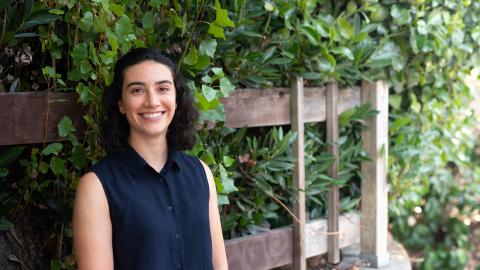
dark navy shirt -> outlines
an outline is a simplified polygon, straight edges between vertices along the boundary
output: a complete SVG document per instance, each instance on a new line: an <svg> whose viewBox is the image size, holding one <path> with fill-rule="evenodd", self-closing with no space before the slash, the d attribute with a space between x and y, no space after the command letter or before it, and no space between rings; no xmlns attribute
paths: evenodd
<svg viewBox="0 0 480 270"><path fill-rule="evenodd" d="M91 171L95 173L102 183L108 202L112 227L112 241L115 270L153 270L190 269L194 270L213 269L212 262L212 249L209 220L209 188L204 168L198 159L176 151L169 151L167 162L159 174L129 145L126 150L109 156L92 167Z"/></svg>

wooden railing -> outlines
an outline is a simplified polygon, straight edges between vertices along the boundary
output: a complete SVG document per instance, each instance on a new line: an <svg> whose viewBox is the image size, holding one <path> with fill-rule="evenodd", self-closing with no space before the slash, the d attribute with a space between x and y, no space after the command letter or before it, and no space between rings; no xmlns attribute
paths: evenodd
<svg viewBox="0 0 480 270"><path fill-rule="evenodd" d="M77 93L60 93L34 92L23 92L21 93L4 93L0 94L0 145L5 145L26 144L47 142L60 140L57 127L60 120L65 116L69 116L79 131L85 126L82 118L85 113L86 108L77 103Z"/></svg>
<svg viewBox="0 0 480 270"><path fill-rule="evenodd" d="M328 151L336 157L336 161L329 170L329 175L334 178L338 178L338 162L339 158L338 141L338 114L345 110L369 102L373 109L378 111L378 115L366 121L369 128L362 133L363 146L372 160L362 162L362 181L360 237L361 241L361 258L369 262L372 267L381 267L388 264L387 239L388 211L386 175L387 171L388 121L388 88L384 82L363 82L361 88L350 88L339 90L336 83L330 83L327 87L303 88L303 79L297 78L291 82L291 88L262 89L242 89L234 91L231 95L223 100L227 127L249 127L291 124L293 130L298 133L294 148L295 167L293 178L294 187L298 190L296 195L298 199L293 211L299 220L293 220L291 255L291 261L282 256L282 263L288 264L292 263L295 270L306 270L306 258L319 254L307 254L306 234L305 197L303 190L305 186L304 143L303 127L305 122L319 122L326 121ZM328 196L328 207L327 230L323 231L327 239L328 263L336 264L340 262L340 248L345 245L339 240L345 225L339 223L339 198L338 187L333 187ZM271 265L267 264L243 266L231 265L233 269L267 269L279 266L277 261ZM257 254L258 261L265 261L262 256ZM246 268L254 266L260 268Z"/></svg>

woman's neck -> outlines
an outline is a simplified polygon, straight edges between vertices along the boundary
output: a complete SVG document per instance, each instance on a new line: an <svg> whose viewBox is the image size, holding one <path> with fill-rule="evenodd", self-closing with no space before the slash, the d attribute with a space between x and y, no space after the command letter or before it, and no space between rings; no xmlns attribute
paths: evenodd
<svg viewBox="0 0 480 270"><path fill-rule="evenodd" d="M134 136L130 136L127 141L142 158L153 168L159 173L167 161L168 155L168 146L167 142L166 137L160 138L161 139L155 138L156 139L135 138Z"/></svg>

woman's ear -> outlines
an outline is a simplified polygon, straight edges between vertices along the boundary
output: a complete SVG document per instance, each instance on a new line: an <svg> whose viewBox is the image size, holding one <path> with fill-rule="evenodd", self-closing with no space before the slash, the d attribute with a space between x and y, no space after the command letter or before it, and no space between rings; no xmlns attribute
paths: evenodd
<svg viewBox="0 0 480 270"><path fill-rule="evenodd" d="M120 99L120 101L118 101L118 105L119 111L121 114L125 114L124 105L123 107L123 103Z"/></svg>

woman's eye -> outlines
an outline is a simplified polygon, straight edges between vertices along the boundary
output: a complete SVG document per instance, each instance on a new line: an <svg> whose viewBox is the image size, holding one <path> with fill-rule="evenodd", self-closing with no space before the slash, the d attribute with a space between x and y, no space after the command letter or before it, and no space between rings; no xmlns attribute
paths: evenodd
<svg viewBox="0 0 480 270"><path fill-rule="evenodd" d="M143 89L139 88L136 88L132 89L129 91L133 94L139 94L143 92Z"/></svg>
<svg viewBox="0 0 480 270"><path fill-rule="evenodd" d="M169 88L165 87L160 87L159 90L161 92L165 92L169 91Z"/></svg>

